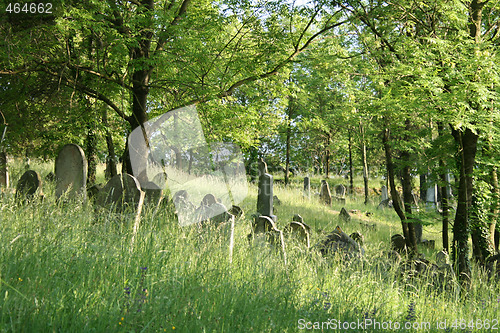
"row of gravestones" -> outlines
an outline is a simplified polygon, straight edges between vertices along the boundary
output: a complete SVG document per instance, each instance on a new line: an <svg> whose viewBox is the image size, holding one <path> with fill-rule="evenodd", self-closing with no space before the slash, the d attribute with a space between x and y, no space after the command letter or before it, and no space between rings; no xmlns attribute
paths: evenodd
<svg viewBox="0 0 500 333"><path fill-rule="evenodd" d="M294 215L292 221L281 231L276 227L277 218L273 210L274 201L273 188L273 177L268 173L267 166L263 159L259 159L259 166L258 194L257 203L257 212L252 227L252 233L247 236L250 241L261 243L270 244L278 249L286 264L286 253L284 236L291 236L296 238L303 242L308 249L310 246L310 236L311 230L310 226L303 222L303 218L298 214ZM339 226L325 240L317 245L323 255L331 255L337 252L341 252L350 256L364 252L358 242L341 231ZM327 204L331 204L332 199L327 181L322 181L322 186L320 198ZM309 177L304 177L304 195L310 198L310 181ZM336 188L337 198L345 198L346 186L340 185ZM362 235L358 233L352 235L361 241Z"/></svg>

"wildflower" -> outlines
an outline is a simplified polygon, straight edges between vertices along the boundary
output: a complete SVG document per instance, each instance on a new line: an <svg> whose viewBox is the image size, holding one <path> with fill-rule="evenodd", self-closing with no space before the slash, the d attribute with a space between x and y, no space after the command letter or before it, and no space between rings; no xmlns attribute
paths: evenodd
<svg viewBox="0 0 500 333"><path fill-rule="evenodd" d="M408 313L406 317L406 320L410 322L414 321L416 319L416 315L415 306L416 305L414 301L411 301L408 307Z"/></svg>
<svg viewBox="0 0 500 333"><path fill-rule="evenodd" d="M141 271L142 270L146 271L147 269L147 267L141 267Z"/></svg>
<svg viewBox="0 0 500 333"><path fill-rule="evenodd" d="M176 329L175 326L172 326L172 330L175 330Z"/></svg>
<svg viewBox="0 0 500 333"><path fill-rule="evenodd" d="M19 277L18 279L21 283L23 280L23 279Z"/></svg>

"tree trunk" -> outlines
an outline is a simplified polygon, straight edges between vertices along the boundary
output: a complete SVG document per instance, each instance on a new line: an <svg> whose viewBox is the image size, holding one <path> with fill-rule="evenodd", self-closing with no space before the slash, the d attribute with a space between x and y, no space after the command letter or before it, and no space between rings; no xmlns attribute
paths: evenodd
<svg viewBox="0 0 500 333"><path fill-rule="evenodd" d="M95 124L94 120L90 120L87 126L86 154L88 166L87 185L95 184L96 179L97 165L97 138L95 128Z"/></svg>
<svg viewBox="0 0 500 333"><path fill-rule="evenodd" d="M439 164L441 171L440 175L440 179L442 184L441 189L441 197L442 219L442 236L443 250L447 253L449 253L449 239L448 235L449 217L449 199L447 187L451 185L448 184L447 173L447 169L443 158L439 158ZM438 135L443 137L444 133L444 127L441 121L437 123L438 131Z"/></svg>
<svg viewBox="0 0 500 333"><path fill-rule="evenodd" d="M326 147L325 166L324 165L325 170L326 178L329 178L329 173L330 155L330 141L331 137L329 131L327 134Z"/></svg>
<svg viewBox="0 0 500 333"><path fill-rule="evenodd" d="M383 133L383 144L385 152L386 162L386 166L387 170L391 196L395 210L401 221L402 225L403 235L405 238L407 247L412 252L416 253L416 248L414 248L412 243L410 240L410 236L405 214L402 208L401 200L397 191L395 183L394 166L392 160L392 155L391 148L389 143L390 137L390 131L386 128Z"/></svg>
<svg viewBox="0 0 500 333"><path fill-rule="evenodd" d="M368 174L367 157L365 140L364 129L361 123L360 123L361 145L361 154L363 169L364 192L364 204L367 205L368 203L368 196L369 192L368 183Z"/></svg>
<svg viewBox="0 0 500 333"><path fill-rule="evenodd" d="M289 177L290 171L289 173L290 163L290 149L291 127L291 119L293 111L293 107L292 102L293 100L291 96L289 96L288 105L287 125L286 138L286 151L285 172L285 185L286 187L289 183Z"/></svg>
<svg viewBox="0 0 500 333"><path fill-rule="evenodd" d="M476 153L478 136L468 128L464 130L458 130L452 129L452 133L457 143L458 149L457 159L460 166L459 173L458 201L453 229L453 239L452 258L458 271L460 280L463 285L469 285L471 272L469 257L468 239L469 231L469 209L472 203L473 178L472 176Z"/></svg>
<svg viewBox="0 0 500 333"><path fill-rule="evenodd" d="M353 172L352 153L352 137L351 133L352 131L350 128L348 131L348 137L349 141L348 145L349 151L349 176L350 180L349 191L350 195L353 195L354 193L353 176Z"/></svg>
<svg viewBox="0 0 500 333"><path fill-rule="evenodd" d="M107 147L108 152L106 160L105 178L109 180L111 178L117 175L116 158L113 140L108 126L107 112L106 108L103 108L102 118L102 122L105 128L105 139Z"/></svg>
<svg viewBox="0 0 500 333"><path fill-rule="evenodd" d="M410 247L408 247L416 252L417 248L417 244L416 237L415 228L412 216L412 205L413 199L411 181L410 156L410 152L405 149L401 154L401 158L403 163L402 176L403 198L404 202L405 216L408 222L410 216L410 223L408 223L408 232ZM409 118L405 120L405 129L407 133L411 130ZM408 141L409 139L406 134L404 138Z"/></svg>

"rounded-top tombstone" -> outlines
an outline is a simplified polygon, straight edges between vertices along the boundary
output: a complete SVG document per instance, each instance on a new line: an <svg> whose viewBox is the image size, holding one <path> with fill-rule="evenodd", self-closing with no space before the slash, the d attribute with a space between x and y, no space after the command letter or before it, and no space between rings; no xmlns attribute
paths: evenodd
<svg viewBox="0 0 500 333"><path fill-rule="evenodd" d="M111 178L105 186L99 192L96 199L96 203L100 206L113 208L122 213L127 207L131 207L133 211L138 211L142 207L143 197L141 201L143 195L138 180L130 174L122 174L121 175L117 175Z"/></svg>
<svg viewBox="0 0 500 333"><path fill-rule="evenodd" d="M28 170L22 175L17 184L16 191L16 200L28 199L32 199L41 187L42 181L40 176L37 172L32 170Z"/></svg>
<svg viewBox="0 0 500 333"><path fill-rule="evenodd" d="M86 199L87 164L86 158L82 148L75 144L66 144L60 151L56 159L55 165L56 185L56 199L59 199L63 194L67 193L69 199L79 198Z"/></svg>

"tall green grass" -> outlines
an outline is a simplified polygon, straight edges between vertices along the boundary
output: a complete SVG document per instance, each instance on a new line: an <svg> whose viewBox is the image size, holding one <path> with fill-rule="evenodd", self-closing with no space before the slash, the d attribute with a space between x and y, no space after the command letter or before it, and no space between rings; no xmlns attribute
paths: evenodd
<svg viewBox="0 0 500 333"><path fill-rule="evenodd" d="M434 287L428 279L406 281L400 278L397 268L386 259L382 252L389 249L390 235L400 232L400 224L393 210L377 211L375 205L364 206L361 198L348 198L345 208L360 210L349 223L337 219L341 205L326 207L318 203L313 195L310 201L302 197L301 186L298 182L287 188L276 184L275 193L283 203L275 208L279 227L283 228L297 212L315 230L312 236L313 245L338 224L348 233L358 230L365 234L365 258L345 262L335 258L327 260L321 257L316 250L308 250L292 239L287 241L287 266L274 249L248 243L247 237L251 227L251 217L256 205L256 186L251 184L248 198L242 203L246 215L236 222L233 261L229 263L227 241L213 230L204 233L196 225L180 229L171 211L164 209L155 214L153 208L145 207L134 246L131 251L133 217L120 217L104 212L96 213L90 204L54 203L53 184L44 183L45 201L17 206L12 193L4 192L0 200L0 330L7 332L295 332L322 324L325 331L336 331L332 328L339 322L367 321L410 323L429 322L432 329L420 331L444 332L436 328L436 322L447 320L448 327L456 320L474 321L500 319L500 296L498 284L491 282L476 267L471 291L461 293L452 281L444 292ZM424 228L424 238L439 240L438 226L431 225ZM43 176L51 170L50 165L34 165ZM371 327L349 331L384 332L390 331ZM13 186L23 170L13 167ZM377 223L377 230L367 230L361 223ZM366 211L374 213L369 217L365 216ZM448 331L469 331L459 328Z"/></svg>

